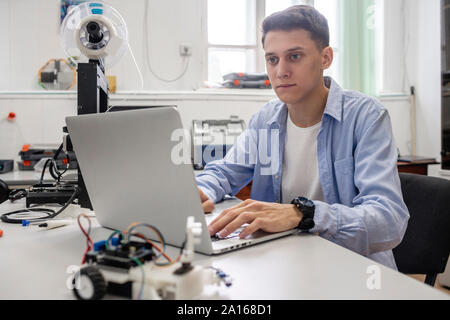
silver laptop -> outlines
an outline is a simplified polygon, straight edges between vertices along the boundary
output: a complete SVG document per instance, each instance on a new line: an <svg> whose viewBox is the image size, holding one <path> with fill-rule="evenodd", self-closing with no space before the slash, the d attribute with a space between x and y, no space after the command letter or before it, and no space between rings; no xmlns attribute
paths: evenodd
<svg viewBox="0 0 450 320"><path fill-rule="evenodd" d="M177 107L163 107L157 108L98 114L84 115L66 118L66 123L83 176L90 199L98 221L102 226L118 230L126 229L132 222L145 222L157 227L163 235L166 243L180 248L185 240L185 227L188 216L194 216L196 221L202 223L201 244L196 246L196 251L206 254L217 254L251 245L257 243L292 234L295 230L280 233L270 234L259 231L245 239L239 239L237 233L226 239L211 238L207 228L207 221L211 222L220 212L207 215L203 213L192 164L189 155L183 157L183 151L190 150L190 141L183 141L181 137L182 122ZM185 150L181 149L184 142Z"/></svg>

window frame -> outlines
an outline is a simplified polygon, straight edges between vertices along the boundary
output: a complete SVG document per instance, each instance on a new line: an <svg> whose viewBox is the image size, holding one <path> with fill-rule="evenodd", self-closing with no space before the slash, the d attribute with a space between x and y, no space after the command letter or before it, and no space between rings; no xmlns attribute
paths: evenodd
<svg viewBox="0 0 450 320"><path fill-rule="evenodd" d="M255 72L262 73L266 72L264 52L261 41L262 35L261 25L265 17L266 0L255 0L255 20L256 26L255 30L256 36L256 45L238 45L216 44L210 44L208 37L208 0L202 0L201 4L202 18L202 22L203 46L202 50L204 59L202 75L204 81L209 81L209 48L222 49L234 49L255 50ZM309 5L314 6L314 0L302 0L303 3Z"/></svg>
<svg viewBox="0 0 450 320"><path fill-rule="evenodd" d="M245 50L255 50L255 71L261 73L265 72L265 67L263 50L261 40L262 33L260 27L265 16L265 0L255 0L255 21L256 25L255 32L255 45L240 45L218 44L213 44L209 43L208 34L208 0L202 0L202 15L203 43L204 45L202 50L204 54L205 66L202 73L204 81L209 81L209 49L227 49L234 50L238 49Z"/></svg>

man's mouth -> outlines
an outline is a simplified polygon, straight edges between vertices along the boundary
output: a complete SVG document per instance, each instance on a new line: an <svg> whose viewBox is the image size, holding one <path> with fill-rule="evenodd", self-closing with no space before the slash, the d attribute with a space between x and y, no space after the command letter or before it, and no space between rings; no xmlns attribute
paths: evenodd
<svg viewBox="0 0 450 320"><path fill-rule="evenodd" d="M277 89L280 88L288 88L296 86L295 84L281 84L283 85L279 85L278 84Z"/></svg>

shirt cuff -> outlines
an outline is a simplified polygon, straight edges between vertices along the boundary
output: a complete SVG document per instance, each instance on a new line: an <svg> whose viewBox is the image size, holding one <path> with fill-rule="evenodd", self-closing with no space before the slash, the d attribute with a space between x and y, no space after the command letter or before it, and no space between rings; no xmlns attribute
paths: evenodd
<svg viewBox="0 0 450 320"><path fill-rule="evenodd" d="M319 201L313 201L315 206L315 210L314 217L315 227L310 230L311 233L319 233L322 237L330 238L336 234L338 229L338 223L335 209L327 203Z"/></svg>
<svg viewBox="0 0 450 320"><path fill-rule="evenodd" d="M217 203L217 196L214 190L213 190L207 186L208 178L209 177L205 176L199 177L199 175L196 179L197 185L200 190L214 203ZM202 181L205 179L207 181Z"/></svg>
<svg viewBox="0 0 450 320"><path fill-rule="evenodd" d="M210 200L214 203L216 203L216 199L213 192L210 190L204 187L200 186L197 187L210 199L208 200Z"/></svg>

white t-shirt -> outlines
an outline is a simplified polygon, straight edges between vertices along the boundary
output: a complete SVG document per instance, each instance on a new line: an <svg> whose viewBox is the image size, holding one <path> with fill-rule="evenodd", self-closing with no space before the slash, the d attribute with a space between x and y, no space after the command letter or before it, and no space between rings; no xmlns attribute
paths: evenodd
<svg viewBox="0 0 450 320"><path fill-rule="evenodd" d="M282 184L281 188L282 192L282 203L289 203L295 198L302 196L312 200L324 201L324 197L319 177L317 150L317 138L321 126L321 122L311 127L305 128L296 127L288 114L287 121L287 128L285 145L283 157Z"/></svg>

